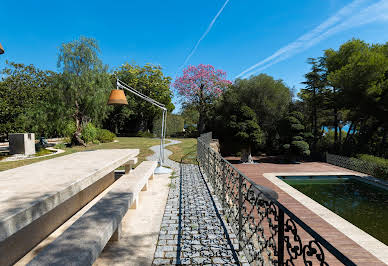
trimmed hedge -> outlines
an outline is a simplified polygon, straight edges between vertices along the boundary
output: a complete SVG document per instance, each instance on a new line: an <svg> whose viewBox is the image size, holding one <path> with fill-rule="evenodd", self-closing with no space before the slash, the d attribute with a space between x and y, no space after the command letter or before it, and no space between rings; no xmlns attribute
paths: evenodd
<svg viewBox="0 0 388 266"><path fill-rule="evenodd" d="M387 180L388 180L388 159L383 158L370 155L366 154L361 154L357 155L357 158L363 161L370 163L374 165L374 169L372 174L374 177L381 178Z"/></svg>

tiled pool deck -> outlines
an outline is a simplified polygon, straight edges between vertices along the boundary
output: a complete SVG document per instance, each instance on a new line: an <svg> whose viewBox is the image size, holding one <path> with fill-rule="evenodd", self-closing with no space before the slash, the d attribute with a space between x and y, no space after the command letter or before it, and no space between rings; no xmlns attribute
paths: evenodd
<svg viewBox="0 0 388 266"><path fill-rule="evenodd" d="M354 262L358 265L386 265L388 261L387 255L388 247L380 242L383 245L379 245L379 241L372 241L359 230L340 217L330 211L326 212L323 207L275 177L276 175L309 174L319 173L324 174L329 174L344 173L362 175L362 174L339 167L324 163L314 162L310 163L292 164L258 163L259 164L234 164L234 166L258 184L265 186L274 190L279 194L279 202L288 208L308 225ZM371 250L375 255L371 254L367 249ZM334 259L330 265L334 265ZM361 247L358 243L361 243Z"/></svg>

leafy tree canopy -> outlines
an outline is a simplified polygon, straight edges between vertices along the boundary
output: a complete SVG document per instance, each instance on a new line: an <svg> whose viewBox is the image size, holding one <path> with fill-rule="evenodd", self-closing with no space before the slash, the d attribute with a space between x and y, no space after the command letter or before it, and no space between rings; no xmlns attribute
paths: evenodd
<svg viewBox="0 0 388 266"><path fill-rule="evenodd" d="M34 132L38 135L43 135L48 134L51 128L47 121L48 115L45 111L45 106L49 104L48 102L50 90L49 86L55 73L51 71L43 71L31 65L27 65L10 62L6 62L6 68L1 72L4 76L0 84L0 134L4 134L18 132Z"/></svg>
<svg viewBox="0 0 388 266"><path fill-rule="evenodd" d="M73 143L78 144L83 142L80 138L82 128L92 121L96 125L100 125L102 121L106 116L108 110L107 101L112 86L107 72L107 68L98 57L99 49L97 42L93 38L81 37L80 39L67 43L62 44L59 52L58 63L58 68L63 72L59 75L55 85L56 89L57 102L53 102L56 106L55 110L63 114L65 120L73 119L76 126L76 131L74 132Z"/></svg>
<svg viewBox="0 0 388 266"><path fill-rule="evenodd" d="M168 111L172 112L175 107L172 102L172 93L170 89L171 78L163 74L161 67L150 64L142 66L127 63L116 69L111 77L112 84L116 84L116 77L133 88L138 91L165 105ZM125 91L128 104L128 106L114 106L113 110L105 121L105 125L112 130L124 132L147 131L152 131L153 119L161 113L161 109L129 92Z"/></svg>

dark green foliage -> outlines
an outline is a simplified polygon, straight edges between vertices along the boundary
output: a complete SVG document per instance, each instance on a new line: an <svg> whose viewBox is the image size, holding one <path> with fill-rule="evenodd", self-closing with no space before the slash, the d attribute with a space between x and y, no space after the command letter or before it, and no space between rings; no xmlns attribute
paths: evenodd
<svg viewBox="0 0 388 266"><path fill-rule="evenodd" d="M236 108L236 112L230 116L230 120L227 122L227 126L231 129L235 137L243 144L249 147L253 146L257 146L262 143L263 136L260 128L257 122L256 115L254 111L246 105L242 105L240 108Z"/></svg>
<svg viewBox="0 0 388 266"><path fill-rule="evenodd" d="M380 178L387 180L388 180L388 159L386 159L379 157L374 156L366 154L360 154L356 156L358 157L357 158L363 161L370 163L374 166L374 172L371 174L375 177Z"/></svg>
<svg viewBox="0 0 388 266"><path fill-rule="evenodd" d="M290 89L286 86L282 80L276 80L272 77L265 74L262 74L250 77L249 79L237 79L232 89L235 90L239 97L239 104L244 104L252 109L256 113L258 122L261 128L267 132L269 132L274 129L276 122L281 119L287 110L291 99Z"/></svg>
<svg viewBox="0 0 388 266"><path fill-rule="evenodd" d="M388 44L369 44L361 40L353 39L340 46L338 50L330 49L326 50L320 59L308 59L311 66L311 71L305 75L306 79L305 84L306 88L301 90L298 95L302 101L295 102L294 108L306 115L302 123L306 127L306 131L312 133L313 137L305 139L310 143L313 150L317 152L327 151L348 156L353 156L359 153L368 153L388 158ZM333 130L330 134L332 140L323 132L328 129ZM341 129L347 127L346 133Z"/></svg>
<svg viewBox="0 0 388 266"><path fill-rule="evenodd" d="M173 111L175 107L171 101L172 97L172 93L170 90L170 86L171 78L163 74L161 67L150 64L142 66L126 63L115 70L111 78L112 87L116 87L116 77L136 90L165 105L169 112ZM114 106L107 118L104 122L104 126L117 134L120 133L134 133L140 131L150 132L153 128L153 121L155 117L162 114L162 110L152 104L129 92L125 91L126 97L128 102L128 106Z"/></svg>
<svg viewBox="0 0 388 266"><path fill-rule="evenodd" d="M216 111L216 116L214 119L214 131L223 145L223 151L235 153L240 151L242 149L247 149L249 154L253 148L255 151L264 140L264 136L258 122L257 115L255 111L244 103L242 101L238 90L234 86L226 91L219 102Z"/></svg>
<svg viewBox="0 0 388 266"><path fill-rule="evenodd" d="M304 133L305 127L301 123L303 120L303 114L296 111L292 111L286 118L281 121L280 126L280 132L282 143L287 143L282 146L285 153L292 159L304 158L310 155L309 144L305 141L304 137Z"/></svg>
<svg viewBox="0 0 388 266"><path fill-rule="evenodd" d="M170 112L175 108L171 101L172 93L169 89L171 78L163 75L160 66L147 65L143 66L124 64L111 75L107 71L107 66L103 64L99 57L99 48L97 42L91 38L82 37L71 42L62 44L59 50L58 63L59 73L40 70L32 65L26 65L6 62L6 68L1 71L2 77L0 84L0 139L6 138L8 133L17 132L33 132L38 136L53 137L64 136L71 139L74 144L82 144L84 138L88 142L96 141L86 133L81 137L83 127L87 133L89 129L87 124L91 122L98 128L104 126L116 132L136 132L140 130L147 132L152 131L152 124L154 117L161 114L160 109L134 95L126 93L129 106L106 106L110 91L114 86L117 77L143 93L166 105ZM113 139L109 134L102 134L108 136L101 139Z"/></svg>
<svg viewBox="0 0 388 266"><path fill-rule="evenodd" d="M236 143L241 142L244 146L248 145L246 141L248 133L242 133L236 136L236 128L240 128L244 131L256 132L257 136L250 136L253 141L251 143L253 150L257 150L266 146L267 150L271 150L275 146L280 149L276 138L278 130L277 126L278 122L283 116L291 100L291 94L289 88L284 84L282 80L275 80L273 77L263 74L246 79L239 79L226 91L214 110L213 124L211 129L220 140L223 151L234 153L241 149ZM229 152L227 146L231 148ZM236 123L234 125L229 123Z"/></svg>
<svg viewBox="0 0 388 266"><path fill-rule="evenodd" d="M168 114L167 117L167 127L166 136L174 136L178 134L183 132L184 124L184 120L182 116L180 115L172 114ZM161 131L161 123L162 125L161 117L157 117L154 121L153 126L153 132L156 136L160 137Z"/></svg>
<svg viewBox="0 0 388 266"><path fill-rule="evenodd" d="M310 152L308 143L302 140L303 141L292 141L290 147L291 145L291 152L296 155L299 156L306 157L310 155Z"/></svg>
<svg viewBox="0 0 388 266"><path fill-rule="evenodd" d="M72 138L72 144L84 144L80 136L82 130L90 121L97 125L101 125L102 120L106 117L108 109L107 102L111 88L111 85L107 68L98 57L99 49L96 41L90 38L82 37L79 39L62 45L60 49L58 61L58 66L62 71L61 75L57 76L54 93L56 101L52 101L52 105L55 106L55 111L63 116L63 121L67 121L72 118L75 122L76 130Z"/></svg>
<svg viewBox="0 0 388 266"><path fill-rule="evenodd" d="M50 93L50 84L55 73L50 71L43 71L31 65L27 65L10 62L6 62L6 68L0 72L4 75L0 83L0 136L8 133L19 132L35 132L37 137L42 136L55 134L55 129L47 122L51 115L45 111L48 104Z"/></svg>
<svg viewBox="0 0 388 266"><path fill-rule="evenodd" d="M97 129L97 137L96 137L99 142L104 143L113 142L116 137L116 135L108 130L104 129Z"/></svg>
<svg viewBox="0 0 388 266"><path fill-rule="evenodd" d="M294 141L303 141L303 137L301 136L295 136L291 139Z"/></svg>
<svg viewBox="0 0 388 266"><path fill-rule="evenodd" d="M89 123L83 127L81 137L85 142L86 143L94 143L94 144L111 142L115 139L116 135L108 130L104 129L97 128L91 123Z"/></svg>
<svg viewBox="0 0 388 266"><path fill-rule="evenodd" d="M97 136L98 132L97 128L90 122L91 123L86 124L82 129L81 137L84 141L85 143L89 143L94 141L97 140Z"/></svg>
<svg viewBox="0 0 388 266"><path fill-rule="evenodd" d="M64 137L71 138L76 130L76 126L74 121L72 120L71 120L66 123L65 124L64 129L63 127L62 133Z"/></svg>

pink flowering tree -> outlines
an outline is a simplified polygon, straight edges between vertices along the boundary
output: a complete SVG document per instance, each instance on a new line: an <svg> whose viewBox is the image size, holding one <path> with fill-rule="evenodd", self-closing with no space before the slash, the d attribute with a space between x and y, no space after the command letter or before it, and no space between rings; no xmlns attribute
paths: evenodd
<svg viewBox="0 0 388 266"><path fill-rule="evenodd" d="M233 83L226 79L226 72L221 70L217 70L211 65L205 65L201 64L197 66L189 66L183 71L183 75L175 80L173 86L177 91L184 103L194 106L199 113L199 118L197 126L199 133L203 133L205 129L205 117L209 106L213 103L215 99L222 95L222 94L227 87Z"/></svg>

